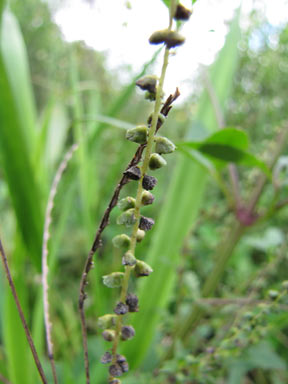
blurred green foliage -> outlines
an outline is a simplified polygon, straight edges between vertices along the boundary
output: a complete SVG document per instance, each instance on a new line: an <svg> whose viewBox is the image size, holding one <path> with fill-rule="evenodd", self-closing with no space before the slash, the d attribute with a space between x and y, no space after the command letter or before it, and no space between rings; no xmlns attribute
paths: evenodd
<svg viewBox="0 0 288 384"><path fill-rule="evenodd" d="M79 282L84 262L98 224L121 174L136 148L124 139L127 124L144 123L152 107L135 90L135 79L152 70L158 53L144 64L142 74L131 74L131 84L123 87L116 73L112 74L106 70L105 56L89 48L82 42L70 44L64 41L47 4L37 0L10 0L11 12L6 10L4 16L9 22L9 41L2 18L0 66L0 188L1 232L22 303L46 372L51 383L44 335L41 290L39 279L43 218L52 179L67 148L76 140L80 145L61 181L55 203L49 248L50 300L56 363L61 383L84 383L84 371L79 320L77 309ZM136 338L125 346L132 366L138 364L139 369L123 379L124 383L230 383L283 384L287 382L287 293L280 283L287 278L287 222L285 209L270 215L248 230L235 250L212 300L201 298L201 287L213 268L217 245L232 225L234 214L218 186L201 165L180 153L160 175L155 193L157 204L145 208L147 215L160 219L155 229L147 235L138 252L153 262L154 272L141 288L140 312L133 317L137 331ZM270 26L259 12L253 12L247 29L238 44L238 24L232 28L233 39L224 48L216 65L210 70L211 82L225 114L226 125L244 130L250 138L252 154L267 163L275 146L275 136L287 119L287 74L288 30L285 26L277 28ZM121 253L111 245L111 238L121 232L115 220L119 212L117 208L112 212L111 222L103 235L103 246L96 257L96 268L91 272L88 298L86 308L93 383L106 383L107 370L98 361L107 348L96 327L97 317L111 311L118 294L101 285L101 276L121 268ZM0 317L0 372L14 384L39 382L7 285L1 272ZM217 119L207 92L202 84L187 102L173 109L164 127L165 135L177 142L193 138L205 127L207 135L217 129ZM274 201L287 197L287 158L281 157L260 203L259 214ZM176 330L182 326L197 300L206 313L197 328L189 333L184 343L175 338ZM243 202L250 195L258 170L239 165ZM270 289L280 290L280 298L275 302L267 295ZM135 194L135 185L129 183L121 195ZM172 344L174 351L173 358L165 362L165 354ZM227 169L219 173L225 182L228 178Z"/></svg>

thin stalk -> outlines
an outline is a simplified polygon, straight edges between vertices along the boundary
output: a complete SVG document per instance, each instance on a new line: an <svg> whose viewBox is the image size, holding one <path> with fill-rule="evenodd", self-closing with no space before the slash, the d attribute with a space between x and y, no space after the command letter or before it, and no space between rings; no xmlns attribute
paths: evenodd
<svg viewBox="0 0 288 384"><path fill-rule="evenodd" d="M1 239L0 240L0 250L2 262L4 267L6 276L17 308L26 336L28 342L38 371L43 384L48 384L48 382L43 369L38 355L30 332L19 300L13 280L10 271L7 258L2 244Z"/></svg>
<svg viewBox="0 0 288 384"><path fill-rule="evenodd" d="M54 178L48 199L45 217L43 236L42 255L42 276L43 296L44 316L44 320L48 353L49 358L53 376L54 383L58 384L55 364L53 351L52 332L52 325L50 321L49 310L49 292L48 275L49 271L48 262L48 243L50 236L49 230L52 219L51 220L53 205L54 207L54 201L59 183L69 161L72 157L74 152L79 146L75 143L70 149L65 156L58 169Z"/></svg>
<svg viewBox="0 0 288 384"><path fill-rule="evenodd" d="M143 178L146 173L148 169L149 159L152 152L152 148L155 134L157 129L157 124L160 111L161 107L161 97L163 90L163 86L167 68L168 64L169 53L169 49L166 48L165 50L161 74L157 90L154 110L152 118L151 126L149 130L149 135L146 148L143 162L141 168L141 177L138 183L137 193L136 196L135 211L134 215L136 220L132 230L131 241L129 249L134 255L135 252L137 233L139 225L140 217L141 198L143 190L142 183ZM123 316L119 315L117 319L115 339L114 339L112 351L114 362L116 361L116 353L120 337ZM126 266L124 276L120 297L120 301L124 302L128 292L128 285L131 271L132 267ZM171 28L172 24L168 26Z"/></svg>

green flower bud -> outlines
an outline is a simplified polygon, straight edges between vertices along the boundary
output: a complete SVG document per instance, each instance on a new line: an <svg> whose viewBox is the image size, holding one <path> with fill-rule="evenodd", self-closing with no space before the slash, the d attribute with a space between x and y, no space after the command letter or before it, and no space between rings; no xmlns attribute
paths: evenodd
<svg viewBox="0 0 288 384"><path fill-rule="evenodd" d="M192 11L184 7L183 5L179 4L178 4L176 9L175 14L173 18L176 20L186 21L189 20L190 17L192 13Z"/></svg>
<svg viewBox="0 0 288 384"><path fill-rule="evenodd" d="M135 211L134 208L128 210L123 212L118 218L117 220L117 224L122 225L126 225L124 226L129 227L133 225L136 221L135 215Z"/></svg>
<svg viewBox="0 0 288 384"><path fill-rule="evenodd" d="M137 261L135 257L131 251L127 251L129 252L126 252L122 258L122 264L126 266L133 266L135 265Z"/></svg>
<svg viewBox="0 0 288 384"><path fill-rule="evenodd" d="M137 262L134 268L134 272L137 278L138 277L149 276L153 271L153 270L148 264L143 261L137 260Z"/></svg>
<svg viewBox="0 0 288 384"><path fill-rule="evenodd" d="M176 31L170 31L169 29L165 29L163 30L157 31L152 34L149 39L150 44L158 44L165 43L167 47L168 48L172 48L181 45L185 42L185 38Z"/></svg>
<svg viewBox="0 0 288 384"><path fill-rule="evenodd" d="M127 196L127 197L122 199L118 202L118 206L120 210L125 211L132 208L135 208L136 201L133 197Z"/></svg>
<svg viewBox="0 0 288 384"><path fill-rule="evenodd" d="M151 170L155 170L167 165L167 163L165 159L160 155L157 153L152 153L149 160L149 167Z"/></svg>
<svg viewBox="0 0 288 384"><path fill-rule="evenodd" d="M107 329L103 331L102 336L106 341L112 342L115 338L116 333L115 330L109 329Z"/></svg>
<svg viewBox="0 0 288 384"><path fill-rule="evenodd" d="M148 91L152 93L155 93L156 91L156 86L158 78L154 75L146 75L136 81L136 85L142 90Z"/></svg>
<svg viewBox="0 0 288 384"><path fill-rule="evenodd" d="M280 293L276 290L269 290L268 294L270 299L272 300L276 300L278 298L279 294Z"/></svg>
<svg viewBox="0 0 288 384"><path fill-rule="evenodd" d="M145 191L142 192L141 200L141 204L147 206L145 205L149 205L153 203L155 198L153 194L150 192L145 190Z"/></svg>
<svg viewBox="0 0 288 384"><path fill-rule="evenodd" d="M117 248L128 248L130 245L131 240L129 236L125 234L123 234L115 236L112 240L113 245Z"/></svg>
<svg viewBox="0 0 288 384"><path fill-rule="evenodd" d="M128 178L132 180L136 180L136 181L140 179L141 177L141 171L139 167L137 166L133 166L124 172L124 173Z"/></svg>
<svg viewBox="0 0 288 384"><path fill-rule="evenodd" d="M113 314L106 314L106 315L99 317L97 321L97 327L101 329L113 328L116 324L116 322L117 316Z"/></svg>
<svg viewBox="0 0 288 384"><path fill-rule="evenodd" d="M154 140L156 143L155 147L155 151L159 154L168 154L174 152L176 147L175 147L174 143L167 138L165 137L155 137Z"/></svg>
<svg viewBox="0 0 288 384"><path fill-rule="evenodd" d="M124 275L124 273L122 272L113 272L113 273L106 275L102 277L104 285L105 285L110 288L114 288L121 287Z"/></svg>
<svg viewBox="0 0 288 384"><path fill-rule="evenodd" d="M145 236L145 232L144 230L138 229L136 235L136 240L137 242L141 242Z"/></svg>
<svg viewBox="0 0 288 384"><path fill-rule="evenodd" d="M148 90L145 94L145 99L149 101L155 101L156 97L156 93L148 92Z"/></svg>
<svg viewBox="0 0 288 384"><path fill-rule="evenodd" d="M143 144L147 142L148 130L147 126L143 125L139 125L126 131L126 139L133 142L140 144Z"/></svg>

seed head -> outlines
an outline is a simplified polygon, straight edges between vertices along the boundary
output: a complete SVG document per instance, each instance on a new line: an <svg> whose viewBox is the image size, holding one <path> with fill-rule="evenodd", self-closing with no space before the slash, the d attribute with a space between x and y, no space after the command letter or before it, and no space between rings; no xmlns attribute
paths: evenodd
<svg viewBox="0 0 288 384"><path fill-rule="evenodd" d="M143 125L139 125L134 128L128 129L126 132L126 139L133 142L140 144L143 144L147 142L148 133L148 129L147 126Z"/></svg>
<svg viewBox="0 0 288 384"><path fill-rule="evenodd" d="M134 208L135 206L136 201L135 198L128 196L122 199L118 202L118 206L121 211L125 211L129 209Z"/></svg>
<svg viewBox="0 0 288 384"><path fill-rule="evenodd" d="M145 231L144 231L140 229L138 229L136 235L136 240L137 242L141 242L145 236Z"/></svg>
<svg viewBox="0 0 288 384"><path fill-rule="evenodd" d="M134 337L135 335L135 331L133 327L131 326L123 326L121 329L121 340L125 341L130 339Z"/></svg>
<svg viewBox="0 0 288 384"><path fill-rule="evenodd" d="M123 373L127 373L129 370L129 366L127 361L126 361L124 362L123 362L119 364L121 367Z"/></svg>
<svg viewBox="0 0 288 384"><path fill-rule="evenodd" d="M168 49L181 45L185 42L185 38L176 31L171 31L168 29L163 29L165 30L160 30L155 32L150 36L149 40L150 44L158 44L165 43Z"/></svg>
<svg viewBox="0 0 288 384"><path fill-rule="evenodd" d="M149 276L153 271L153 269L146 263L142 261L138 260L134 268L134 270L136 277L138 277Z"/></svg>
<svg viewBox="0 0 288 384"><path fill-rule="evenodd" d="M109 374L114 377L117 377L122 376L123 372L121 367L120 364L115 363L117 364L112 364L109 368Z"/></svg>
<svg viewBox="0 0 288 384"><path fill-rule="evenodd" d="M134 208L132 208L125 211L119 216L117 220L117 224L122 225L126 225L124 226L129 227L133 225L136 221L135 215L135 211Z"/></svg>
<svg viewBox="0 0 288 384"><path fill-rule="evenodd" d="M115 314L120 315L124 315L129 311L129 307L125 304L121 302L118 302L116 305L116 307L114 309Z"/></svg>
<svg viewBox="0 0 288 384"><path fill-rule="evenodd" d="M143 178L142 183L143 188L146 190L153 190L157 183L157 179L155 177L147 175L146 174Z"/></svg>
<svg viewBox="0 0 288 384"><path fill-rule="evenodd" d="M126 304L127 304L129 308L129 312L138 312L139 309L138 304L138 297L134 294L129 293L126 298Z"/></svg>
<svg viewBox="0 0 288 384"><path fill-rule="evenodd" d="M124 172L124 173L128 178L132 180L136 180L136 181L140 179L141 177L141 171L139 167L137 166L133 166Z"/></svg>
<svg viewBox="0 0 288 384"><path fill-rule="evenodd" d="M128 248L130 245L131 240L129 236L125 234L123 234L115 236L112 240L113 245L117 248Z"/></svg>
<svg viewBox="0 0 288 384"><path fill-rule="evenodd" d="M102 277L104 285L105 285L110 288L117 288L122 286L123 279L124 277L124 273L122 272L113 272L113 273L106 275Z"/></svg>
<svg viewBox="0 0 288 384"><path fill-rule="evenodd" d="M142 90L154 93L156 92L156 86L158 78L154 75L145 75L147 76L143 76L143 77L136 81L136 85Z"/></svg>
<svg viewBox="0 0 288 384"><path fill-rule="evenodd" d="M101 358L101 362L102 364L106 364L111 363L113 358L111 353L107 351Z"/></svg>
<svg viewBox="0 0 288 384"><path fill-rule="evenodd" d="M117 364L118 363L120 364L127 361L126 357L123 355L117 354L116 357Z"/></svg>
<svg viewBox="0 0 288 384"><path fill-rule="evenodd" d="M154 139L156 143L155 147L155 151L159 154L168 154L174 152L176 147L175 147L174 143L167 138L165 137L157 137L157 135Z"/></svg>
<svg viewBox="0 0 288 384"><path fill-rule="evenodd" d="M149 160L149 167L151 170L155 170L167 165L167 163L165 159L160 155L157 153L152 153Z"/></svg>
<svg viewBox="0 0 288 384"><path fill-rule="evenodd" d="M107 341L112 342L115 338L116 333L115 330L109 329L107 329L103 331L102 336L106 342Z"/></svg>
<svg viewBox="0 0 288 384"><path fill-rule="evenodd" d="M190 17L192 13L192 11L186 8L181 4L178 4L175 12L174 19L177 20L185 21L189 20Z"/></svg>
<svg viewBox="0 0 288 384"><path fill-rule="evenodd" d="M116 324L116 320L117 316L113 314L107 314L98 318L97 323L97 327L102 329L113 328Z"/></svg>
<svg viewBox="0 0 288 384"><path fill-rule="evenodd" d="M141 215L139 226L140 229L146 231L150 230L154 224L154 220L151 218L146 217L142 216Z"/></svg>
<svg viewBox="0 0 288 384"><path fill-rule="evenodd" d="M153 194L150 192L145 190L145 191L142 192L141 203L141 204L147 206L145 205L149 205L153 203L155 198Z"/></svg>
<svg viewBox="0 0 288 384"><path fill-rule="evenodd" d="M122 264L126 266L133 266L135 265L137 261L134 255L131 251L127 251L129 252L126 252L122 258Z"/></svg>

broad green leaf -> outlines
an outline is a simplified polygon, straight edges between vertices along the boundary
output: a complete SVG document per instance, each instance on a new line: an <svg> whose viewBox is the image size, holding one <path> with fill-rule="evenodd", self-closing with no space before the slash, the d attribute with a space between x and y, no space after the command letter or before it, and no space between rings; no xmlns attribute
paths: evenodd
<svg viewBox="0 0 288 384"><path fill-rule="evenodd" d="M179 145L197 150L211 159L218 160L216 164L221 167L225 166L227 162L260 168L265 173L269 176L270 172L266 164L253 155L246 151L248 147L249 143L248 137L246 133L240 130L231 128L227 128L213 134L203 141L191 141L185 142Z"/></svg>
<svg viewBox="0 0 288 384"><path fill-rule="evenodd" d="M208 174L203 171L203 167L183 156L177 159L177 164L171 177L171 184L167 190L160 217L157 219L153 235L154 240L145 259L155 272L139 284L139 300L141 307L141 316L137 316L133 322L137 336L124 346L124 354L127 355L132 365L139 365L147 353L155 334L159 317L163 314L175 282L176 272L180 257L180 251L184 240L194 224L203 201ZM239 20L240 12L238 12L232 24L224 46L217 60L210 70L210 78L219 101L219 106L223 108L228 97L232 84L237 62L237 43L240 37ZM189 125L188 138L193 136L196 123L202 137L217 130L218 126L214 111L206 90L200 99L195 122Z"/></svg>

